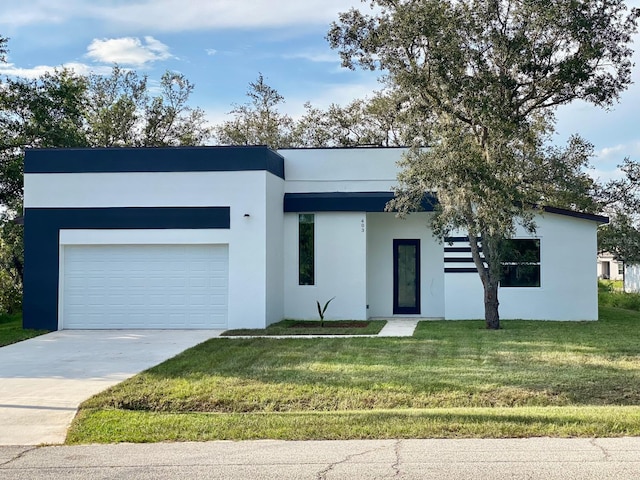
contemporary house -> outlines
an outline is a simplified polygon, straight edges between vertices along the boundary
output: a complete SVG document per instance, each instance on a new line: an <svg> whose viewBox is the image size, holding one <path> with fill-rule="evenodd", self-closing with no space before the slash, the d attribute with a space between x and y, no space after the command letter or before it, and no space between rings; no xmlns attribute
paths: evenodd
<svg viewBox="0 0 640 480"><path fill-rule="evenodd" d="M428 225L433 202L426 202L426 210L401 219L384 210L397 179L397 163L405 150L390 148L313 149L272 150L260 147L195 147L119 149L74 149L28 150L25 156L25 218L24 326L30 328L62 329L185 328L260 328L284 318L317 319L316 303L335 297L327 311L327 319L359 319L397 317L460 319L483 318L483 293L466 238L459 234L446 239L434 238ZM597 320L596 229L607 218L559 209L548 209L536 219L538 228L534 237L521 230L513 241L513 256L504 261L505 276L500 288L501 317L555 320Z"/></svg>

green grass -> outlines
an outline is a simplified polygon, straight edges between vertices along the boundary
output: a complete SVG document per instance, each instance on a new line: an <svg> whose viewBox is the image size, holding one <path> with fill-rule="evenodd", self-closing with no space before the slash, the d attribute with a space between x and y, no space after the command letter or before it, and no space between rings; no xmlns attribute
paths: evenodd
<svg viewBox="0 0 640 480"><path fill-rule="evenodd" d="M636 311L640 311L640 293L626 293L622 291L622 286L619 288L614 285L614 282L600 280L598 284L599 305L604 306L608 306L632 310Z"/></svg>
<svg viewBox="0 0 640 480"><path fill-rule="evenodd" d="M600 322L554 322L504 321L502 331L485 331L482 321L421 322L413 338L245 339L211 339L84 402L69 432L67 443L268 438L291 439L332 438L480 437L640 435L640 313L603 306Z"/></svg>
<svg viewBox="0 0 640 480"><path fill-rule="evenodd" d="M22 329L22 316L20 312L15 314L7 315L0 315L0 347L38 336L44 334L49 332L45 330Z"/></svg>
<svg viewBox="0 0 640 480"><path fill-rule="evenodd" d="M344 321L325 321L322 327L319 321L284 320L273 324L264 329L240 329L228 330L221 335L226 336L271 336L294 335L377 335L387 322L383 320L369 321L364 322ZM353 327L354 323L367 325L362 327ZM304 324L303 328L300 324Z"/></svg>

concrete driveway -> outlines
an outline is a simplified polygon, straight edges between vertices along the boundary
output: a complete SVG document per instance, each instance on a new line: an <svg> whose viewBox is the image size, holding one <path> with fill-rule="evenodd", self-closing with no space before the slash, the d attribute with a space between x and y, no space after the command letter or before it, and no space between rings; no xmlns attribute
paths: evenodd
<svg viewBox="0 0 640 480"><path fill-rule="evenodd" d="M0 445L31 445L64 443L67 429L80 403L95 394L210 338L218 336L223 330L104 330L77 331L59 331L0 348Z"/></svg>

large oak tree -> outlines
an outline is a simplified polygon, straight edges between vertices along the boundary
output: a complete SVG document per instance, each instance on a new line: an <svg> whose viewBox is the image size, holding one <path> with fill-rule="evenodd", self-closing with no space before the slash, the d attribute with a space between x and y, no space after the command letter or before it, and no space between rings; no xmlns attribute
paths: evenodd
<svg viewBox="0 0 640 480"><path fill-rule="evenodd" d="M370 13L354 9L341 14L326 36L332 47L339 50L344 66L380 70L415 102L417 109L435 116L430 149L414 149L406 156L392 208L404 214L416 208L425 193L437 191L439 204L433 225L437 235L462 230L468 235L472 256L484 288L485 320L488 328L499 328L498 288L502 271L501 260L507 239L513 236L518 223L535 232L534 210L545 205L580 208L589 207L590 182L583 169L591 153L589 144L575 137L565 149L546 147L554 126L553 109L578 99L602 106L611 105L631 82L631 36L636 30L638 10L628 10L623 0L370 0Z"/></svg>

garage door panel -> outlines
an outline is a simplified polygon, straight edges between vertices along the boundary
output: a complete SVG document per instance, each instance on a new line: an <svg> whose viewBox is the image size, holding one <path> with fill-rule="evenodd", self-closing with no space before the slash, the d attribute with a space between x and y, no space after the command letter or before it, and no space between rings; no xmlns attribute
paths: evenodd
<svg viewBox="0 0 640 480"><path fill-rule="evenodd" d="M62 302L63 328L227 328L228 277L228 249L226 245L102 245L86 246L74 245L65 247L64 254Z"/></svg>

